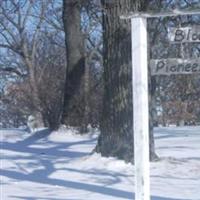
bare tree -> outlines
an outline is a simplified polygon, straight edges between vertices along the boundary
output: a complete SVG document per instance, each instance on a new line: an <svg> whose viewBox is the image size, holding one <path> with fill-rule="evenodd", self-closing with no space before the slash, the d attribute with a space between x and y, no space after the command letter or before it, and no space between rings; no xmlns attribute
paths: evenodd
<svg viewBox="0 0 200 200"><path fill-rule="evenodd" d="M100 153L105 156L114 156L129 161L133 161L133 156L132 111L132 95L131 84L132 80L131 73L131 27L130 20L121 20L120 15L128 13L132 10L144 9L148 2L140 1L121 0L113 1L102 0L103 10L103 28L104 56L104 85L103 108L103 113L101 123L101 132L96 149ZM150 148L151 158L155 156L153 138L151 134L151 141Z"/></svg>
<svg viewBox="0 0 200 200"><path fill-rule="evenodd" d="M59 99L63 98L56 95L58 94L54 89L54 94L52 93L51 88L46 87L49 85L48 80L51 84L56 79L52 79L52 75L50 69L52 65L57 66L56 62L61 62L63 56L64 48L59 44L63 43L64 39L60 33L60 29L57 27L62 27L58 19L51 17L51 21L49 21L49 16L53 5L53 1L35 1L27 0L23 1L17 0L11 1L2 1L0 5L0 47L4 56L0 61L1 65L0 71L3 72L17 75L21 80L17 87L23 89L25 98L26 95L26 103L29 104L30 112L38 112L43 118L44 122L48 121L47 125L53 128L57 128L59 123L61 111L59 109L60 114L56 114L53 105L47 109L47 98L50 103L49 105L58 97L59 97L57 102L60 102L60 106L63 106ZM48 60L51 53L42 51L42 49L47 48L44 38L48 38L49 48L55 48L55 45L59 46L54 53L60 60L56 59L53 61ZM54 120L46 119L50 112L55 114ZM61 42L57 39L59 35L63 40ZM62 65L58 65L64 67L65 60ZM26 85L25 90L22 85ZM63 51L59 50L60 47ZM57 25L55 30L55 24ZM44 90L45 86L47 90ZM60 54L59 56L56 51ZM56 74L54 70L54 75ZM62 69L61 71L63 76ZM61 18L61 11L60 16Z"/></svg>

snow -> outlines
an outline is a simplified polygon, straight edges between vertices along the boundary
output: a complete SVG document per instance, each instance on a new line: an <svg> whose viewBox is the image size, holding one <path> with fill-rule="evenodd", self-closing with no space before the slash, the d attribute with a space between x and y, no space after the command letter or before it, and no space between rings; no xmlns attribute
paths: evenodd
<svg viewBox="0 0 200 200"><path fill-rule="evenodd" d="M49 134L48 130L40 130L34 134L18 129L0 130L1 150L1 169L0 173L1 179L1 200L101 200L134 199L134 165L114 158L104 158L95 153L91 154L97 140L98 132L94 131L86 135L78 135L75 129L63 129ZM200 127L170 127L155 129L155 137L156 151L161 159L157 162L151 164L151 188L152 200L200 200Z"/></svg>

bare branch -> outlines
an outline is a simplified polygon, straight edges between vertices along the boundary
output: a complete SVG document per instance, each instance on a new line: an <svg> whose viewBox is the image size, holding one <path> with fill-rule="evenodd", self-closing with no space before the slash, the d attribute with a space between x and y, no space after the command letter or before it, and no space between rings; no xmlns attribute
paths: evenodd
<svg viewBox="0 0 200 200"><path fill-rule="evenodd" d="M44 16L45 10L48 4L44 4L44 2L41 2L41 10L39 18L39 21L36 28L35 32L33 36L32 43L32 52L31 56L34 61L34 58L36 50L36 38L41 28L41 26L44 20Z"/></svg>
<svg viewBox="0 0 200 200"><path fill-rule="evenodd" d="M19 28L18 24L14 21L15 20L11 18L6 11L6 10L2 5L0 8L1 8L3 16L15 27L18 29L19 29Z"/></svg>
<svg viewBox="0 0 200 200"><path fill-rule="evenodd" d="M5 72L13 73L21 77L25 76L20 72L20 71L15 68L11 67L2 67L4 68L0 68L0 71Z"/></svg>
<svg viewBox="0 0 200 200"><path fill-rule="evenodd" d="M25 27L26 23L27 20L30 15L30 12L32 7L32 3L29 3L27 10L25 12L24 18L22 22L22 27Z"/></svg>
<svg viewBox="0 0 200 200"><path fill-rule="evenodd" d="M8 26L6 26L0 19L0 26L2 26L3 30L7 32L14 42L17 43L16 36L15 38L14 32L9 29Z"/></svg>

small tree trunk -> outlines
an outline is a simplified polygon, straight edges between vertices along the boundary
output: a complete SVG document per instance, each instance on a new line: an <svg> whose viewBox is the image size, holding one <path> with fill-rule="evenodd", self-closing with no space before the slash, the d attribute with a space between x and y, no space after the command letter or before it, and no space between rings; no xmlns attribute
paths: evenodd
<svg viewBox="0 0 200 200"><path fill-rule="evenodd" d="M81 29L81 0L63 0L63 19L65 35L66 48L67 58L66 81L65 87L64 102L62 119L62 123L74 126L81 124L75 124L74 125L74 120L70 120L72 114L74 117L74 112L76 107L81 105L77 105L77 101L73 100L75 96L80 93L81 82L82 82L84 76L85 68L84 42L83 35ZM83 121L84 114L82 112L81 116L80 123ZM78 114L77 118L80 117L80 112Z"/></svg>
<svg viewBox="0 0 200 200"><path fill-rule="evenodd" d="M89 118L90 108L89 104L90 94L89 96L90 86L90 67L88 62L87 61L85 67L84 84L84 114L82 126L82 132L85 133L89 130L88 129L87 126L88 128Z"/></svg>
<svg viewBox="0 0 200 200"><path fill-rule="evenodd" d="M158 157L155 152L154 134L153 132L154 128L154 123L156 119L154 118L156 112L155 108L156 108L155 102L156 104L155 98L156 82L156 81L155 77L151 77L151 74L149 73L149 104L149 134L150 156L150 160L153 161L158 159ZM149 71L150 73L150 68Z"/></svg>

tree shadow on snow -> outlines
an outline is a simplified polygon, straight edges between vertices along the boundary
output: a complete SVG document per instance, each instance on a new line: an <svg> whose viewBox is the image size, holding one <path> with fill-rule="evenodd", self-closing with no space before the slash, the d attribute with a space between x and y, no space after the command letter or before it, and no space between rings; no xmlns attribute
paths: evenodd
<svg viewBox="0 0 200 200"><path fill-rule="evenodd" d="M130 192L119 189L112 188L111 185L121 182L121 177L125 177L126 175L120 173L108 171L105 172L96 170L97 169L85 171L77 169L67 168L55 168L54 164L57 162L56 158L63 158L63 164L75 158L80 158L84 156L88 155L88 153L73 151L68 148L74 145L86 144L90 144L96 140L94 138L82 141L74 142L70 142L66 141L66 143L53 142L52 144L53 146L48 147L48 145L52 143L49 141L47 136L50 134L50 130L41 130L21 141L15 143L3 142L1 146L4 150L15 151L18 155L8 155L3 159L12 160L19 168L22 168L22 172L16 171L13 169L1 169L0 174L2 176L17 180L19 182L25 181L29 181L35 183L44 184L54 186L58 186L90 192L96 193L109 196L127 199L133 199L134 194ZM86 174L96 178L101 177L103 178L99 181L109 177L109 181L108 179L107 182L101 182L102 185L82 182L70 180L66 180L48 177L57 170L63 170L67 171L71 173L80 173L82 176ZM29 196L19 196L10 194L10 198L25 200L37 200L38 198ZM182 199L176 199L161 197L152 197L152 200L184 200ZM33 165L36 160L37 165L43 168L35 169L31 172L27 170ZM64 199L40 197L38 197L42 200L64 200ZM44 142L42 149L41 147L41 142L39 147L34 145L42 141ZM26 160L26 162L20 163L20 160ZM74 199L68 199L69 200L76 200ZM19 153L25 153L21 155ZM23 164L25 166L20 166Z"/></svg>
<svg viewBox="0 0 200 200"><path fill-rule="evenodd" d="M11 196L12 198L24 200L38 200L38 198L26 196ZM151 200L187 200L185 199L173 199L169 198L157 197L151 197ZM49 198L49 197L47 198L43 197L45 198L40 198L40 200L76 200L78 199L73 198L75 199L67 198L63 199L57 198ZM132 198L129 198L130 200L134 200L133 197L134 198L132 194ZM79 198L78 200L84 200L86 199L81 199Z"/></svg>

